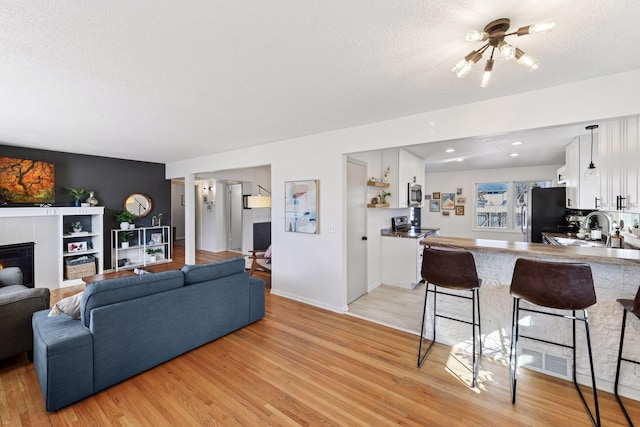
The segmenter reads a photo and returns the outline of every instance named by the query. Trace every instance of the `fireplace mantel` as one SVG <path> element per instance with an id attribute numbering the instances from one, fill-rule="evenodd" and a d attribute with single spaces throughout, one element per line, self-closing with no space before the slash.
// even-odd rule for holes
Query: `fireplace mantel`
<path id="1" fill-rule="evenodd" d="M 105 208 L 101 207 L 58 207 L 49 206 L 45 207 L 4 207 L 0 208 L 0 218 L 23 217 L 57 216 L 70 215 L 87 215 L 103 213 Z"/>

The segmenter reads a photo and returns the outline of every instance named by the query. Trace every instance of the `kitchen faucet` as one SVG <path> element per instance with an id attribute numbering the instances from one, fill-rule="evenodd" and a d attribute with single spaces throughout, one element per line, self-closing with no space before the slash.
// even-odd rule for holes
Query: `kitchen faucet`
<path id="1" fill-rule="evenodd" d="M 589 221 L 591 217 L 598 215 L 606 219 L 607 220 L 608 228 L 607 239 L 604 247 L 610 247 L 611 243 L 611 235 L 613 231 L 613 220 L 611 216 L 603 212 L 597 211 L 593 211 L 586 216 L 584 221 L 583 228 L 589 228 Z"/>

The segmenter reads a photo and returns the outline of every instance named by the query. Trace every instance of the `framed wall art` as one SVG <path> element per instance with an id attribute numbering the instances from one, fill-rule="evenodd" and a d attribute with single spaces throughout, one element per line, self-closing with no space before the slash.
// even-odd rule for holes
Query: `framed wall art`
<path id="1" fill-rule="evenodd" d="M 455 206 L 455 215 L 464 215 L 464 211 L 465 207 L 461 205 L 457 206 Z"/>
<path id="2" fill-rule="evenodd" d="M 307 180 L 305 181 L 289 181 L 285 182 L 285 231 L 302 233 L 315 234 L 319 234 L 318 215 L 319 180 Z"/>
<path id="3" fill-rule="evenodd" d="M 435 200 L 439 200 L 440 198 L 440 192 L 433 192 L 432 194 L 432 198 Z"/>
<path id="4" fill-rule="evenodd" d="M 429 204 L 429 211 L 432 212 L 439 212 L 440 210 L 440 200 L 431 200 Z"/>
<path id="5" fill-rule="evenodd" d="M 453 193 L 442 193 L 441 196 L 441 209 L 446 210 L 453 210 L 455 205 L 455 194 Z"/>

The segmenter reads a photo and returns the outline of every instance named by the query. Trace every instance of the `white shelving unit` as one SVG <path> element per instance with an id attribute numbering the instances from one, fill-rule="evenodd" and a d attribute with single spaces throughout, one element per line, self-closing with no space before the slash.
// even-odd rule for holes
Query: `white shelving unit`
<path id="1" fill-rule="evenodd" d="M 67 260 L 85 256 L 92 256 L 95 260 L 95 274 L 103 274 L 103 221 L 104 207 L 92 207 L 88 208 L 60 208 L 60 232 L 62 243 L 62 250 L 60 276 L 59 281 L 62 287 L 83 283 L 81 277 L 73 278 L 68 278 L 66 272 L 65 266 Z M 72 233 L 72 223 L 80 222 L 82 226 L 82 232 L 76 233 Z M 70 245 L 78 249 L 70 248 Z M 87 248 L 82 251 L 82 247 Z"/>
<path id="2" fill-rule="evenodd" d="M 140 227 L 126 230 L 120 229 L 111 229 L 111 249 L 112 269 L 117 271 L 161 263 L 171 262 L 171 226 L 157 226 L 155 227 Z M 120 236 L 124 233 L 130 233 L 129 243 L 129 247 L 125 248 L 121 247 Z M 150 248 L 160 249 L 155 261 L 151 261 L 151 256 L 146 251 Z"/>

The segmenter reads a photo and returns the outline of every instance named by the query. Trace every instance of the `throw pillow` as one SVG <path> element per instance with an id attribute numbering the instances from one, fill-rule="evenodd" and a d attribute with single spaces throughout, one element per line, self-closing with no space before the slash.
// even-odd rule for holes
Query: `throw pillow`
<path id="1" fill-rule="evenodd" d="M 80 308 L 82 297 L 84 291 L 69 297 L 63 299 L 57 302 L 51 310 L 48 316 L 50 317 L 59 315 L 59 314 L 63 313 L 75 320 L 80 319 Z"/>
<path id="2" fill-rule="evenodd" d="M 270 262 L 270 260 L 272 257 L 272 252 L 271 245 L 270 245 L 265 252 L 264 256 L 267 260 L 267 262 Z"/>

